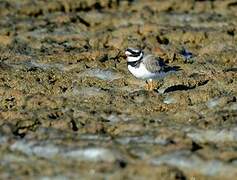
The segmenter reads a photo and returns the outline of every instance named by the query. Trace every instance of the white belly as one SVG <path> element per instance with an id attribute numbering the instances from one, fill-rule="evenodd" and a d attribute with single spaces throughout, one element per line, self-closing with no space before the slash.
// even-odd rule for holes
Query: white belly
<path id="1" fill-rule="evenodd" d="M 148 71 L 147 70 L 143 64 L 141 63 L 139 67 L 140 68 L 131 67 L 133 66 L 128 65 L 128 70 L 136 77 L 142 79 L 152 79 L 159 78 L 160 75 L 163 76 L 159 73 L 152 73 Z"/>

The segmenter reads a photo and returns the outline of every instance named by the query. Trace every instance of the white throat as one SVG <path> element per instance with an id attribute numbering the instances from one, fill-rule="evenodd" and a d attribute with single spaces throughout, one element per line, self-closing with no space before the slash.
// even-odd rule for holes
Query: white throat
<path id="1" fill-rule="evenodd" d="M 128 62 L 133 62 L 137 61 L 141 59 L 143 55 L 143 53 L 142 53 L 137 57 L 128 56 L 127 59 Z"/>

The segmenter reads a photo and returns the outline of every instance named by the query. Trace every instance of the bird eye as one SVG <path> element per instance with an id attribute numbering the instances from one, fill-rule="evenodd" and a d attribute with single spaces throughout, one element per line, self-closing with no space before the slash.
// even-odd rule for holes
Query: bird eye
<path id="1" fill-rule="evenodd" d="M 139 49 L 127 48 L 125 54 L 129 56 L 136 57 L 140 56 L 142 52 L 143 51 Z"/>

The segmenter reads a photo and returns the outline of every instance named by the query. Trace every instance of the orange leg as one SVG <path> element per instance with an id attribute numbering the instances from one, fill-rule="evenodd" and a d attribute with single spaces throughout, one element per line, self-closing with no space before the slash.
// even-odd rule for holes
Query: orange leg
<path id="1" fill-rule="evenodd" d="M 148 81 L 146 81 L 145 88 L 145 90 L 149 91 L 149 85 Z"/>
<path id="2" fill-rule="evenodd" d="M 145 89 L 149 91 L 153 91 L 156 87 L 155 83 L 150 79 L 146 81 Z"/>

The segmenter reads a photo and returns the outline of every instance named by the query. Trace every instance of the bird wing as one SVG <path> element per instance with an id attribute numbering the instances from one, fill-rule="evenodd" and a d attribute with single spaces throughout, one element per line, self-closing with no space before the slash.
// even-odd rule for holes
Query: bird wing
<path id="1" fill-rule="evenodd" d="M 146 55 L 148 56 L 144 57 L 143 62 L 147 70 L 153 73 L 162 72 L 166 72 L 174 70 L 176 70 L 172 68 L 174 67 L 171 67 L 165 64 L 165 62 L 160 58 L 156 58 L 155 56 L 151 55 Z"/>

